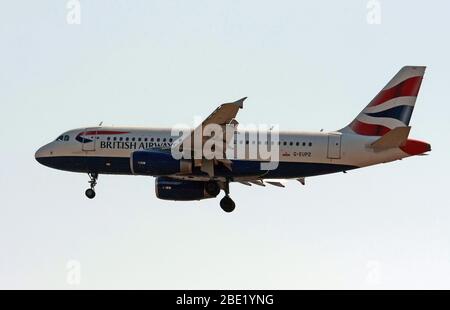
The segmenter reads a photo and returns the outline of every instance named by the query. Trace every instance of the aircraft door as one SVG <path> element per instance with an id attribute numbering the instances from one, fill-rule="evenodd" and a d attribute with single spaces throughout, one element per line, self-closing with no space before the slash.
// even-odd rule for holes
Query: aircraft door
<path id="1" fill-rule="evenodd" d="M 96 147 L 96 137 L 97 131 L 93 131 L 91 130 L 87 129 L 80 135 L 82 147 L 83 152 L 84 151 L 95 151 Z"/>
<path id="2" fill-rule="evenodd" d="M 327 157 L 331 159 L 337 159 L 341 158 L 341 135 L 339 134 L 329 134 L 328 137 L 328 148 Z"/>

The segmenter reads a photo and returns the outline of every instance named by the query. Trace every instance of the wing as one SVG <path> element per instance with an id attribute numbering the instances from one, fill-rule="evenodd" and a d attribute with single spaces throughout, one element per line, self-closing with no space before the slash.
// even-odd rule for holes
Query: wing
<path id="1" fill-rule="evenodd" d="M 273 186 L 280 187 L 284 188 L 289 179 L 246 179 L 244 178 L 240 179 L 238 177 L 236 181 L 242 184 L 249 186 L 253 185 L 252 184 L 260 186 L 266 186 L 266 184 L 269 184 Z M 305 185 L 305 179 L 304 177 L 302 178 L 295 179 L 303 185 Z"/>
<path id="2" fill-rule="evenodd" d="M 243 102 L 248 98 L 245 97 L 231 103 L 226 103 L 221 105 L 214 111 L 202 122 L 201 126 L 205 126 L 209 124 L 213 124 L 224 125 L 231 123 L 235 118 L 239 110 L 243 108 Z"/>
<path id="3" fill-rule="evenodd" d="M 306 185 L 305 178 L 306 177 L 302 177 L 293 179 L 267 179 L 247 177 L 235 177 L 232 182 L 234 182 L 249 186 L 255 185 L 265 187 L 267 184 L 278 187 L 285 188 L 288 182 L 292 180 L 297 180 L 302 186 Z M 172 178 L 181 180 L 194 181 L 201 181 L 205 182 L 210 180 L 211 178 L 207 176 L 191 176 L 176 175 L 170 177 Z M 215 177 L 214 179 L 219 182 L 224 183 L 228 181 L 223 177 Z"/>
<path id="4" fill-rule="evenodd" d="M 217 125 L 222 128 L 222 132 L 229 134 L 221 137 L 222 143 L 214 145 L 218 148 L 220 144 L 223 150 L 217 150 L 224 155 L 226 147 L 232 136 L 236 130 L 238 123 L 235 118 L 239 110 L 243 108 L 243 103 L 247 96 L 234 102 L 222 104 L 215 110 L 197 127 L 187 136 L 178 143 L 175 147 L 179 147 L 181 143 L 184 152 L 190 151 L 193 156 L 195 165 L 197 167 L 201 167 L 202 171 L 206 172 L 212 177 L 214 173 L 214 165 L 216 165 L 219 161 L 231 170 L 231 161 L 224 158 L 226 157 L 222 155 L 222 159 L 206 160 L 194 154 L 202 154 L 204 143 L 211 137 L 205 131 L 208 125 Z"/>

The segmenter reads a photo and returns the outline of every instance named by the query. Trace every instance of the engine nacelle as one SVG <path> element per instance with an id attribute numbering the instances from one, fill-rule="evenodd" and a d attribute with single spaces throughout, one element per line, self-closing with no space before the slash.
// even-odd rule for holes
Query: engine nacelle
<path id="1" fill-rule="evenodd" d="M 131 162 L 130 162 L 133 173 L 139 175 L 146 175 L 159 176 L 170 175 L 180 173 L 187 174 L 192 173 L 192 162 L 189 160 L 182 160 L 174 159 L 170 151 L 151 150 L 134 151 L 131 156 Z"/>
<path id="2" fill-rule="evenodd" d="M 212 195 L 207 193 L 206 188 L 208 182 L 198 181 L 189 181 L 173 179 L 168 177 L 157 177 L 155 181 L 155 187 L 156 195 L 159 199 L 168 200 L 179 201 L 200 200 L 204 199 L 213 198 L 217 196 Z"/>

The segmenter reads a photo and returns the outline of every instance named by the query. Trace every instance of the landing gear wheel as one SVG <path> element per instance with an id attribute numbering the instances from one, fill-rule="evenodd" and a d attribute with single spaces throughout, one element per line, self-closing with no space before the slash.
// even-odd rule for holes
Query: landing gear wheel
<path id="1" fill-rule="evenodd" d="M 220 188 L 217 182 L 213 181 L 208 181 L 205 186 L 205 190 L 210 196 L 214 197 L 218 196 L 220 192 Z"/>
<path id="2" fill-rule="evenodd" d="M 90 184 L 90 188 L 85 191 L 85 196 L 86 194 L 87 198 L 92 199 L 94 198 L 96 194 L 95 191 L 95 187 L 97 183 L 98 175 L 97 173 L 88 173 L 88 175 L 90 179 L 89 184 Z"/>
<path id="3" fill-rule="evenodd" d="M 220 206 L 224 211 L 228 213 L 232 212 L 235 208 L 235 204 L 233 200 L 227 195 L 228 196 L 223 197 L 220 202 Z"/>
<path id="4" fill-rule="evenodd" d="M 92 199 L 94 198 L 96 194 L 94 190 L 90 188 L 85 191 L 85 196 L 86 194 L 87 198 Z"/>

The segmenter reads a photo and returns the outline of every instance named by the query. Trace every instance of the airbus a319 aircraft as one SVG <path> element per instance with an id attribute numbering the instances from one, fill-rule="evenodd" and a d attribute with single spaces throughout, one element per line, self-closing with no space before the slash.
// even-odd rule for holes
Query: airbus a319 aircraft
<path id="1" fill-rule="evenodd" d="M 192 129 L 188 135 L 173 135 L 172 128 L 93 127 L 70 130 L 62 134 L 54 141 L 41 147 L 35 154 L 36 161 L 44 165 L 56 169 L 89 174 L 90 186 L 85 193 L 89 199 L 95 198 L 95 188 L 99 174 L 143 175 L 156 177 L 155 187 L 156 195 L 160 199 L 177 201 L 198 200 L 217 197 L 222 189 L 225 193 L 219 204 L 224 211 L 231 212 L 235 209 L 235 204 L 229 195 L 229 184 L 234 181 L 247 185 L 271 185 L 284 187 L 284 180 L 293 179 L 304 185 L 306 177 L 335 173 L 393 161 L 416 155 L 422 155 L 431 150 L 430 144 L 408 138 L 411 127 L 409 125 L 425 70 L 423 66 L 406 66 L 401 69 L 349 125 L 337 131 L 312 133 L 306 132 L 278 132 L 276 138 L 261 140 L 261 132 L 256 135 L 241 130 L 235 118 L 245 99 L 221 105 L 197 127 Z M 230 129 L 235 134 L 220 136 L 222 147 L 215 145 L 212 150 L 226 155 L 206 158 L 203 154 L 199 157 L 184 155 L 196 153 L 198 147 L 193 144 L 194 135 L 200 133 L 200 148 L 209 142 L 203 134 L 209 124 Z M 251 156 L 249 149 L 267 147 L 276 150 L 276 166 L 265 165 L 269 160 L 259 155 Z M 228 155 L 227 150 L 238 147 L 244 148 L 243 154 Z M 175 145 L 185 154 L 180 158 L 174 157 L 173 152 Z"/>

